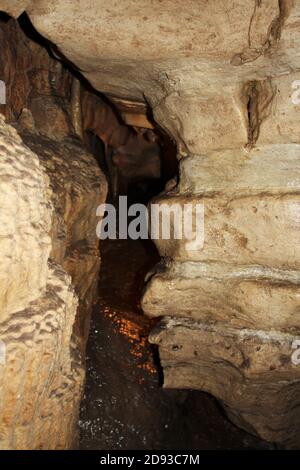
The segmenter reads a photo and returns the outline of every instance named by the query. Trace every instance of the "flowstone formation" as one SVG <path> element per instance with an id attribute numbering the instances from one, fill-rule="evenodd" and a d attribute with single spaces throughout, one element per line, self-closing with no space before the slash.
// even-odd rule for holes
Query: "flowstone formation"
<path id="1" fill-rule="evenodd" d="M 49 56 L 47 50 L 26 37 L 17 22 L 12 19 L 1 25 L 1 79 L 6 82 L 7 103 L 0 108 L 14 127 L 8 125 L 0 114 L 0 203 L 1 225 L 0 274 L 0 449 L 66 449 L 76 445 L 78 413 L 84 382 L 84 355 L 92 305 L 95 299 L 100 264 L 99 241 L 96 235 L 96 207 L 106 199 L 107 182 L 95 159 L 76 137 L 71 121 L 71 97 L 69 92 L 72 78 L 62 65 Z"/>
<path id="2" fill-rule="evenodd" d="M 78 305 L 78 298 L 73 289 L 70 276 L 58 265 L 49 259 L 51 248 L 50 230 L 53 207 L 48 198 L 49 182 L 37 156 L 25 146 L 15 130 L 7 125 L 1 117 L 0 121 L 1 133 L 1 214 L 2 218 L 1 233 L 1 272 L 4 279 L 1 283 L 1 306 L 0 339 L 5 349 L 5 354 L 0 366 L 0 392 L 1 396 L 0 417 L 0 448 L 5 449 L 22 449 L 65 448 L 70 446 L 74 438 L 73 432 L 77 417 L 78 401 L 80 397 L 84 372 L 77 348 L 76 339 L 71 337 Z"/>

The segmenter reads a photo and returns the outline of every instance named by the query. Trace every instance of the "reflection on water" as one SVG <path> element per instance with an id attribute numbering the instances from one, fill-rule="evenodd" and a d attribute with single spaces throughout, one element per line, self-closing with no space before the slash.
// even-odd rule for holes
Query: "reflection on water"
<path id="1" fill-rule="evenodd" d="M 141 310 L 140 301 L 145 275 L 160 259 L 151 241 L 111 240 L 101 242 L 102 267 L 99 284 L 99 299 L 94 309 L 87 351 L 87 373 L 85 394 L 82 404 L 79 424 L 81 433 L 80 448 L 85 449 L 123 450 L 140 449 L 220 449 L 257 448 L 266 447 L 263 443 L 236 428 L 225 419 L 213 398 L 204 393 L 189 391 L 163 390 L 160 383 L 160 376 L 156 362 L 156 352 L 147 340 L 149 332 L 156 322 L 145 317 Z"/>
<path id="2" fill-rule="evenodd" d="M 127 318 L 129 312 L 112 310 L 109 306 L 105 306 L 102 313 L 109 318 L 113 322 L 118 333 L 125 336 L 127 342 L 130 346 L 129 351 L 135 358 L 141 360 L 137 365 L 137 367 L 141 368 L 152 374 L 157 374 L 157 368 L 154 363 L 152 354 L 150 354 L 145 357 L 145 349 L 147 348 L 148 342 L 144 327 L 138 323 L 138 317 L 134 320 Z"/>

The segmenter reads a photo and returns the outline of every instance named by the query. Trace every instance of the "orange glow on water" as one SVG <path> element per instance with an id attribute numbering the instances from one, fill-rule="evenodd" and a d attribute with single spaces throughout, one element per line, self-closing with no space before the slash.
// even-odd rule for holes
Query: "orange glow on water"
<path id="1" fill-rule="evenodd" d="M 130 318 L 130 312 L 122 311 L 118 309 L 113 309 L 106 305 L 103 310 L 104 314 L 114 323 L 115 327 L 120 334 L 126 338 L 130 346 L 130 352 L 135 358 L 141 362 L 137 364 L 137 367 L 144 370 L 150 374 L 156 374 L 157 371 L 153 362 L 152 354 L 150 354 L 150 348 L 148 347 L 148 332 L 144 326 Z M 136 320 L 140 319 L 137 315 Z"/>

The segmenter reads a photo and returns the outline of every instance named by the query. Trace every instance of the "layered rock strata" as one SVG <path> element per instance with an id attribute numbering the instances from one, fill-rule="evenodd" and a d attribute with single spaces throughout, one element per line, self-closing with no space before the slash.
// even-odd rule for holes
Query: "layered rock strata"
<path id="1" fill-rule="evenodd" d="M 205 203 L 205 237 L 203 249 L 190 252 L 182 241 L 158 241 L 158 247 L 169 260 L 150 282 L 143 300 L 145 312 L 153 316 L 166 316 L 160 331 L 152 334 L 152 341 L 159 344 L 167 386 L 195 388 L 211 392 L 220 400 L 235 423 L 264 438 L 281 442 L 291 447 L 300 446 L 297 426 L 300 395 L 300 366 L 291 360 L 294 341 L 299 338 L 299 197 L 299 89 L 300 69 L 299 28 L 300 2 L 289 0 L 204 1 L 190 0 L 183 5 L 179 0 L 168 2 L 123 0 L 122 5 L 105 0 L 91 4 L 88 10 L 84 1 L 40 0 L 25 0 L 21 2 L 0 2 L 1 8 L 16 16 L 26 10 L 38 31 L 57 45 L 68 58 L 80 68 L 96 89 L 116 98 L 150 104 L 156 121 L 177 143 L 180 172 L 179 186 L 162 198 L 167 204 L 191 202 Z"/>

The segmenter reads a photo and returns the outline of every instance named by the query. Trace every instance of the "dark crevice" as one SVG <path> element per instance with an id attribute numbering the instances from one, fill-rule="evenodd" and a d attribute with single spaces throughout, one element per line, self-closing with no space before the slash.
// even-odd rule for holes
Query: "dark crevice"
<path id="1" fill-rule="evenodd" d="M 256 143 L 259 137 L 261 125 L 267 119 L 271 112 L 272 108 L 272 104 L 277 91 L 276 87 L 273 85 L 271 80 L 265 80 L 263 81 L 254 81 L 248 82 L 244 88 L 243 94 L 245 99 L 248 127 L 248 140 L 247 147 L 252 148 Z"/>

